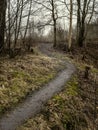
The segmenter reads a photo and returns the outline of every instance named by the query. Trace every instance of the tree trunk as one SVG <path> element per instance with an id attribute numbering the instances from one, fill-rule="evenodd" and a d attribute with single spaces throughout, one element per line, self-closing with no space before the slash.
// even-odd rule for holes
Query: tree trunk
<path id="1" fill-rule="evenodd" d="M 8 17 L 9 21 L 8 26 L 8 44 L 9 54 L 10 56 L 11 43 L 11 23 L 10 10 L 10 2 L 12 1 L 9 0 L 8 3 Z"/>
<path id="2" fill-rule="evenodd" d="M 78 46 L 82 47 L 81 37 L 82 39 L 81 34 L 81 11 L 80 13 L 81 5 L 80 0 L 77 0 L 78 9 L 77 12 L 77 35 L 76 39 L 77 45 L 80 45 Z"/>
<path id="3" fill-rule="evenodd" d="M 84 43 L 83 45 L 84 41 L 84 28 L 82 26 L 81 29 L 79 31 L 79 35 L 77 39 L 77 44 L 78 42 L 79 47 L 83 47 Z"/>
<path id="4" fill-rule="evenodd" d="M 55 48 L 57 44 L 56 33 L 57 31 L 56 26 L 57 20 L 55 14 L 55 7 L 54 0 L 51 0 L 52 12 L 53 25 L 54 29 L 54 40 L 53 47 Z"/>
<path id="5" fill-rule="evenodd" d="M 30 0 L 29 3 L 29 8 L 28 12 L 29 10 L 27 19 L 26 28 L 24 34 L 23 40 L 23 44 L 25 47 L 26 50 L 25 41 L 26 37 L 29 24 L 31 12 L 32 6 L 32 0 Z"/>
<path id="6" fill-rule="evenodd" d="M 56 20 L 54 20 L 54 43 L 53 47 L 55 48 L 57 43 L 56 36 Z"/>
<path id="7" fill-rule="evenodd" d="M 6 3 L 7 5 L 6 0 L 0 0 L 0 53 L 3 51 L 4 47 L 4 38 L 5 28 L 5 24 L 6 10 Z"/>
<path id="8" fill-rule="evenodd" d="M 83 5 L 83 9 L 81 9 L 82 7 L 81 0 L 77 0 L 78 9 L 77 12 L 77 45 L 78 43 L 79 47 L 83 47 L 84 45 L 84 41 L 86 37 L 85 34 L 85 25 L 86 17 L 88 13 L 88 7 L 91 1 L 92 0 L 87 1 L 89 0 L 84 0 Z M 93 7 L 94 9 L 94 4 Z"/>
<path id="9" fill-rule="evenodd" d="M 73 5 L 72 0 L 70 0 L 70 24 L 69 31 L 69 35 L 68 48 L 69 52 L 70 51 L 72 42 L 72 21 L 73 9 Z"/>

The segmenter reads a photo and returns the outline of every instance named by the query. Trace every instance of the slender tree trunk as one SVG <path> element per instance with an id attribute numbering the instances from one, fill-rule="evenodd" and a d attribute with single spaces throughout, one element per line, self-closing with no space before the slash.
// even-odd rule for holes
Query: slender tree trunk
<path id="1" fill-rule="evenodd" d="M 16 15 L 16 19 L 15 23 L 16 21 L 15 26 L 15 35 L 14 48 L 15 49 L 17 43 L 17 39 L 18 29 L 18 23 L 19 11 L 20 5 L 19 0 L 17 0 L 17 8 Z"/>
<path id="2" fill-rule="evenodd" d="M 30 2 L 29 5 L 29 10 L 27 20 L 26 28 L 24 34 L 23 41 L 23 45 L 25 45 L 25 39 L 26 37 L 29 24 L 31 12 L 32 4 L 32 0 L 28 1 Z"/>
<path id="3" fill-rule="evenodd" d="M 55 48 L 57 44 L 56 33 L 57 32 L 56 27 L 56 22 L 55 13 L 55 9 L 54 0 L 51 0 L 52 12 L 53 25 L 54 29 L 53 28 L 54 32 L 54 40 L 53 47 Z"/>
<path id="4" fill-rule="evenodd" d="M 4 40 L 5 34 L 4 36 L 5 32 L 5 24 L 6 10 L 6 3 L 7 5 L 6 0 L 0 0 L 0 53 L 3 51 L 4 47 Z"/>
<path id="5" fill-rule="evenodd" d="M 82 47 L 83 47 L 84 43 L 85 35 L 84 37 L 85 33 L 85 22 L 86 14 L 86 10 L 87 0 L 85 0 L 83 6 L 83 10 L 82 15 L 81 24 L 79 36 L 79 46 Z"/>
<path id="6" fill-rule="evenodd" d="M 80 42 L 81 42 L 81 30 L 80 32 L 81 28 L 81 15 L 80 11 L 81 9 L 81 5 L 80 0 L 77 0 L 78 9 L 77 12 L 77 35 L 76 39 L 77 45 L 82 46 Z"/>
<path id="7" fill-rule="evenodd" d="M 72 21 L 73 9 L 73 5 L 72 0 L 70 0 L 70 22 L 69 33 L 69 37 L 68 46 L 68 50 L 72 49 L 71 48 L 72 40 Z"/>
<path id="8" fill-rule="evenodd" d="M 56 27 L 56 20 L 54 20 L 54 43 L 53 47 L 55 48 L 57 44 L 56 33 L 57 32 Z"/>
<path id="9" fill-rule="evenodd" d="M 9 21 L 8 26 L 8 44 L 9 54 L 10 56 L 11 43 L 11 24 L 10 11 L 10 0 L 8 2 L 8 17 Z"/>
<path id="10" fill-rule="evenodd" d="M 19 23 L 17 31 L 17 38 L 15 39 L 18 39 L 20 30 L 22 20 L 23 8 L 23 0 L 21 0 L 21 8 L 19 20 Z"/>

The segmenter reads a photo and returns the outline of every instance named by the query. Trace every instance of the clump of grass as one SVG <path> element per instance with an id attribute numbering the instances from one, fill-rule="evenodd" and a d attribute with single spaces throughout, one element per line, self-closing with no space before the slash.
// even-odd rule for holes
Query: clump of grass
<path id="1" fill-rule="evenodd" d="M 76 77 L 74 77 L 73 80 L 68 82 L 66 91 L 67 95 L 72 96 L 77 96 L 78 94 L 79 89 L 78 86 L 78 81 Z"/>

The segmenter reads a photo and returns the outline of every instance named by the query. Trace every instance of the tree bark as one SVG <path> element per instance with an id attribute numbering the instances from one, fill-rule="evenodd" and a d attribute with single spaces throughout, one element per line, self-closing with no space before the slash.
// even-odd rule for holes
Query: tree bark
<path id="1" fill-rule="evenodd" d="M 72 42 L 72 22 L 73 10 L 73 5 L 72 0 L 70 0 L 70 22 L 69 31 L 69 35 L 68 48 L 69 52 L 70 51 Z"/>
<path id="2" fill-rule="evenodd" d="M 53 47 L 55 48 L 57 44 L 56 34 L 57 32 L 56 26 L 57 20 L 55 16 L 55 9 L 54 0 L 51 0 L 52 12 L 53 25 L 54 29 L 54 42 Z"/>
<path id="3" fill-rule="evenodd" d="M 77 42 L 77 45 L 78 43 L 79 47 L 83 47 L 84 46 L 84 42 L 86 37 L 85 32 L 86 32 L 85 27 L 85 26 L 87 15 L 89 12 L 89 7 L 91 4 L 91 0 L 84 0 L 82 4 L 82 1 L 81 0 L 77 0 L 77 8 L 78 6 L 77 15 L 77 40 L 76 38 Z M 90 22 L 92 18 L 94 10 L 95 4 L 95 0 L 93 2 L 91 11 L 91 15 L 88 21 Z"/>
<path id="4" fill-rule="evenodd" d="M 5 34 L 4 36 L 5 32 L 5 23 L 6 11 L 6 7 L 7 5 L 6 0 L 0 0 L 0 53 L 3 51 L 4 47 L 4 40 Z"/>
<path id="5" fill-rule="evenodd" d="M 56 20 L 54 20 L 54 43 L 53 47 L 55 48 L 57 44 L 56 33 L 57 32 L 56 27 Z"/>
<path id="6" fill-rule="evenodd" d="M 26 49 L 25 42 L 26 37 L 29 24 L 31 12 L 32 6 L 32 0 L 30 0 L 29 3 L 29 8 L 27 20 L 26 27 L 24 34 L 23 40 L 23 44 L 25 47 Z"/>

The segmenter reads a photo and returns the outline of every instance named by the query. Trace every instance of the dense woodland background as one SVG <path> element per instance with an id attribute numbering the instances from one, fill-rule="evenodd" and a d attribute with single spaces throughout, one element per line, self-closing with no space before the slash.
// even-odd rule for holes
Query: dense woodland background
<path id="1" fill-rule="evenodd" d="M 98 11 L 97 9 L 98 5 L 98 1 L 96 0 L 67 0 L 69 1 L 63 0 L 39 0 L 35 1 L 29 0 L 12 0 L 6 1 L 8 0 L 2 0 L 0 3 L 0 52 L 7 53 L 11 56 L 9 57 L 14 57 L 14 56 L 16 52 L 14 51 L 21 51 L 21 49 L 30 50 L 30 47 L 36 42 L 53 42 L 53 46 L 56 47 L 60 42 L 64 44 L 69 51 L 71 48 L 72 44 L 75 44 L 81 47 L 87 46 L 85 45 L 90 42 L 94 42 L 95 43 L 98 39 L 97 35 L 98 27 Z"/>

